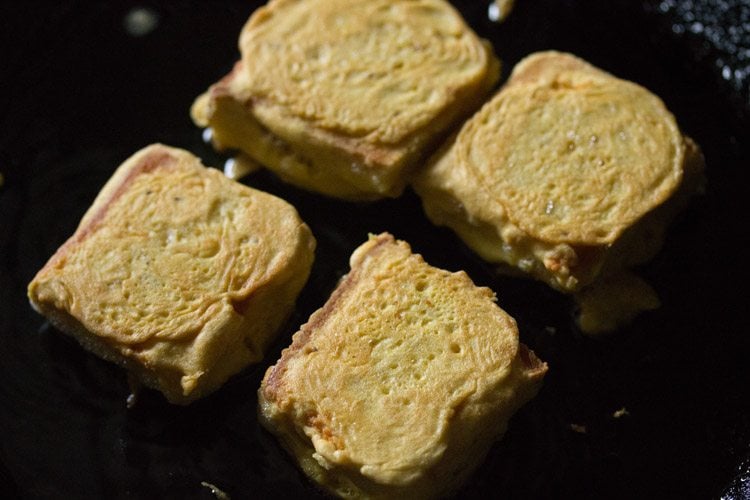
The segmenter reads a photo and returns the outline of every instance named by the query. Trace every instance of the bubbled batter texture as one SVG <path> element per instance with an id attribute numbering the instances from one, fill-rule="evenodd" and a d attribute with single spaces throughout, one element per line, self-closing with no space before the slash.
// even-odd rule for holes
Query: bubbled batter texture
<path id="1" fill-rule="evenodd" d="M 454 100 L 456 90 L 481 83 L 486 77 L 488 53 L 482 44 L 452 7 L 442 0 L 393 1 L 377 0 L 315 0 L 304 2 L 293 0 L 277 0 L 256 12 L 243 30 L 240 42 L 246 72 L 251 78 L 249 92 L 252 98 L 278 105 L 292 116 L 303 118 L 319 127 L 380 143 L 395 144 L 426 125 Z"/>
<path id="2" fill-rule="evenodd" d="M 684 158 L 683 139 L 674 119 L 660 99 L 638 85 L 614 78 L 582 62 L 576 67 L 576 58 L 556 53 L 541 53 L 529 58 L 550 60 L 546 74 L 535 82 L 526 82 L 521 72 L 534 64 L 521 62 L 516 71 L 518 77 L 471 119 L 458 136 L 455 147 L 457 161 L 464 163 L 490 197 L 503 206 L 512 222 L 528 234 L 542 241 L 576 244 L 611 244 L 626 229 L 669 197 L 681 183 Z"/>
<path id="3" fill-rule="evenodd" d="M 308 436 L 323 467 L 356 468 L 363 476 L 384 486 L 410 485 L 441 460 L 458 464 L 463 461 L 453 454 L 464 454 L 465 464 L 471 464 L 503 429 L 509 415 L 536 391 L 531 389 L 547 369 L 537 360 L 532 367 L 522 368 L 519 360 L 520 346 L 515 321 L 495 304 L 493 291 L 475 286 L 464 272 L 452 273 L 429 266 L 405 244 L 385 234 L 372 238 L 351 255 L 352 269 L 323 308 L 317 311 L 295 336 L 293 345 L 285 350 L 280 361 L 268 371 L 261 388 L 263 410 L 278 432 L 294 435 L 298 432 Z M 280 415 L 292 420 L 297 430 L 284 429 Z M 451 443 L 451 437 L 465 432 L 467 442 Z M 451 484 L 452 478 L 440 478 L 437 483 Z"/>
<path id="4" fill-rule="evenodd" d="M 54 300 L 57 308 L 66 310 L 90 331 L 125 344 L 138 344 L 153 338 L 184 339 L 196 335 L 215 314 L 230 304 L 241 310 L 243 300 L 286 267 L 299 246 L 299 220 L 295 210 L 282 200 L 230 181 L 218 171 L 204 168 L 194 156 L 173 149 L 153 146 L 121 167 L 117 180 L 105 188 L 75 234 L 38 275 L 32 287 L 40 302 Z"/>

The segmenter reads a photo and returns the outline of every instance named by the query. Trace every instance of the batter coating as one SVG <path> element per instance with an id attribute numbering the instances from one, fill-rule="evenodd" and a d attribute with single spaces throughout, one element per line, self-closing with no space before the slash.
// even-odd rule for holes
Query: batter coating
<path id="1" fill-rule="evenodd" d="M 600 276 L 647 261 L 659 250 L 667 224 L 702 184 L 703 159 L 698 147 L 680 132 L 673 117 L 657 97 L 634 83 L 622 81 L 569 54 L 547 52 L 530 55 L 516 66 L 507 84 L 436 154 L 429 167 L 417 175 L 413 184 L 422 199 L 427 216 L 436 224 L 449 226 L 484 259 L 509 266 L 529 274 L 562 291 L 575 292 L 594 282 Z"/>
<path id="2" fill-rule="evenodd" d="M 297 295 L 308 278 L 314 255 L 315 240 L 292 206 L 282 200 L 227 179 L 219 171 L 202 166 L 199 159 L 186 151 L 154 144 L 134 154 L 113 175 L 84 216 L 74 235 L 59 249 L 29 284 L 28 293 L 32 306 L 58 328 L 77 339 L 85 348 L 130 370 L 143 384 L 159 390 L 173 403 L 186 404 L 217 389 L 229 377 L 262 358 L 263 351 L 293 307 Z"/>
<path id="3" fill-rule="evenodd" d="M 475 286 L 464 272 L 452 273 L 429 266 L 404 243 L 387 234 L 373 236 L 351 255 L 351 272 L 344 277 L 326 304 L 308 319 L 276 364 L 268 369 L 259 391 L 261 422 L 281 440 L 309 477 L 327 489 L 345 498 L 428 498 L 450 494 L 483 459 L 492 444 L 504 433 L 511 415 L 536 394 L 548 367 L 520 342 L 515 321 L 496 304 L 493 291 Z"/>
<path id="4" fill-rule="evenodd" d="M 259 161 L 287 182 L 334 197 L 359 200 L 398 196 L 405 186 L 407 175 L 452 125 L 478 108 L 499 77 L 499 64 L 488 43 L 479 39 L 451 5 L 443 0 L 274 0 L 254 13 L 242 31 L 239 42 L 242 58 L 232 72 L 195 101 L 191 114 L 198 125 L 212 127 L 214 144 L 220 148 L 238 149 Z"/>

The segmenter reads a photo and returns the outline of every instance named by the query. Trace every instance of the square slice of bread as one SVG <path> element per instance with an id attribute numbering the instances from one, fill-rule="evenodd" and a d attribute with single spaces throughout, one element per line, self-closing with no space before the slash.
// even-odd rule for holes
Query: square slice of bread
<path id="1" fill-rule="evenodd" d="M 125 367 L 142 383 L 162 392 L 171 403 L 186 404 L 217 389 L 232 375 L 262 358 L 264 349 L 293 308 L 296 297 L 309 276 L 314 255 L 315 239 L 294 208 L 283 200 L 232 181 L 216 170 L 204 167 L 196 157 L 185 151 L 156 144 L 141 150 L 122 164 L 103 188 L 71 237 L 63 244 L 29 284 L 28 293 L 32 306 L 62 331 L 76 338 L 83 347 L 102 357 Z"/>
<path id="2" fill-rule="evenodd" d="M 328 490 L 345 498 L 426 498 L 446 495 L 455 490 L 484 457 L 492 444 L 503 434 L 513 413 L 536 394 L 548 367 L 519 341 L 516 322 L 496 304 L 492 290 L 475 286 L 464 272 L 452 273 L 430 266 L 403 241 L 396 241 L 390 234 L 380 234 L 359 247 L 351 256 L 351 270 L 341 281 L 326 304 L 312 315 L 274 366 L 268 368 L 259 391 L 261 422 L 280 439 L 309 477 Z"/>
<path id="3" fill-rule="evenodd" d="M 479 107 L 499 78 L 499 64 L 488 42 L 481 40 L 446 0 L 273 0 L 253 14 L 242 31 L 239 44 L 242 56 L 232 72 L 196 100 L 191 113 L 197 125 L 212 128 L 214 145 L 221 149 L 238 149 L 292 184 L 333 197 L 361 200 L 398 196 L 404 188 L 409 174 L 454 125 Z"/>
<path id="4" fill-rule="evenodd" d="M 426 214 L 435 224 L 449 226 L 482 258 L 532 276 L 563 292 L 577 292 L 606 275 L 612 275 L 651 259 L 661 246 L 668 223 L 702 186 L 704 163 L 699 147 L 681 132 L 674 118 L 659 98 L 641 86 L 613 76 L 572 55 L 553 51 L 532 54 L 517 64 L 505 86 L 452 137 L 413 179 L 413 187 L 421 198 Z"/>

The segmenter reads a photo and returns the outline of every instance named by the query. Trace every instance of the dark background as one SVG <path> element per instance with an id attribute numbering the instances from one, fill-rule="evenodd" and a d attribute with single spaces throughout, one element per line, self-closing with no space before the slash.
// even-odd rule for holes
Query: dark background
<path id="1" fill-rule="evenodd" d="M 126 409 L 127 385 L 123 371 L 83 351 L 32 311 L 25 296 L 26 283 L 73 230 L 102 185 L 121 162 L 139 148 L 156 141 L 188 149 L 218 168 L 225 161 L 206 145 L 187 115 L 192 99 L 229 70 L 237 56 L 236 41 L 242 25 L 259 2 L 222 1 L 103 2 L 5 2 L 0 5 L 0 195 L 0 492 L 4 498 L 213 498 L 205 480 L 236 498 L 283 498 L 319 495 L 257 422 L 255 393 L 262 375 L 311 312 L 321 306 L 347 267 L 349 254 L 372 232 L 388 231 L 407 241 L 433 265 L 453 270 L 465 269 L 476 282 L 496 290 L 501 306 L 517 318 L 522 337 L 551 367 L 540 396 L 517 413 L 506 435 L 460 493 L 460 497 L 698 498 L 750 496 L 750 435 L 746 261 L 749 110 L 750 5 L 736 1 L 562 1 L 519 0 L 508 21 L 499 25 L 486 20 L 487 0 L 454 1 L 480 35 L 491 39 L 504 63 L 503 77 L 521 57 L 540 49 L 568 50 L 619 76 L 639 82 L 662 97 L 687 133 L 703 147 L 707 159 L 708 189 L 673 225 L 662 253 L 641 271 L 659 292 L 664 306 L 610 337 L 597 340 L 581 336 L 572 323 L 573 301 L 535 282 L 496 276 L 448 231 L 434 227 L 423 217 L 418 199 L 409 191 L 399 200 L 349 205 L 292 189 L 262 171 L 243 181 L 293 202 L 318 239 L 317 259 L 296 311 L 263 363 L 242 373 L 215 394 L 188 407 L 172 407 L 157 393 L 145 391 L 134 409 Z M 138 6 L 159 17 L 155 30 L 141 36 L 130 35 L 123 25 L 126 15 Z M 623 407 L 628 413 L 618 419 L 613 414 Z"/>

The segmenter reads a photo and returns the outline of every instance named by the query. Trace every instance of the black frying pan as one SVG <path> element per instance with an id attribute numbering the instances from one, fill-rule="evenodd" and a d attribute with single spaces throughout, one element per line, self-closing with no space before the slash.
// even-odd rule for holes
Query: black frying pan
<path id="1" fill-rule="evenodd" d="M 71 233 L 112 170 L 134 151 L 156 140 L 190 150 L 219 168 L 225 159 L 208 148 L 187 115 L 192 99 L 232 67 L 240 28 L 259 2 L 156 1 L 132 2 L 27 2 L 0 6 L 0 172 L 5 180 L 0 190 L 0 489 L 24 498 L 214 498 L 208 483 L 237 498 L 320 496 L 257 422 L 255 392 L 265 368 L 274 361 L 299 325 L 323 302 L 347 267 L 348 255 L 372 232 L 389 231 L 408 242 L 432 264 L 452 270 L 465 269 L 477 283 L 495 289 L 501 305 L 518 320 L 523 340 L 551 365 L 541 394 L 515 416 L 508 431 L 458 496 L 523 498 L 704 497 L 748 494 L 750 433 L 747 314 L 744 237 L 748 234 L 744 202 L 748 181 L 748 63 L 750 7 L 739 2 L 521 0 L 504 25 L 487 20 L 487 0 L 454 1 L 479 34 L 492 40 L 507 72 L 524 54 L 543 49 L 569 50 L 610 72 L 642 84 L 663 97 L 685 131 L 703 147 L 708 163 L 708 191 L 674 223 L 660 256 L 640 270 L 658 290 L 664 307 L 640 317 L 633 325 L 606 339 L 583 338 L 572 324 L 572 300 L 532 281 L 496 276 L 448 231 L 431 226 L 411 191 L 399 199 L 367 204 L 342 203 L 293 189 L 261 171 L 244 182 L 283 197 L 295 205 L 318 238 L 317 261 L 294 314 L 263 363 L 242 373 L 215 394 L 186 408 L 170 406 L 158 393 L 145 391 L 134 409 L 125 408 L 129 391 L 123 371 L 87 353 L 49 325 L 28 306 L 24 290 L 33 275 Z M 137 6 L 158 19 L 135 37 L 122 23 Z"/>

